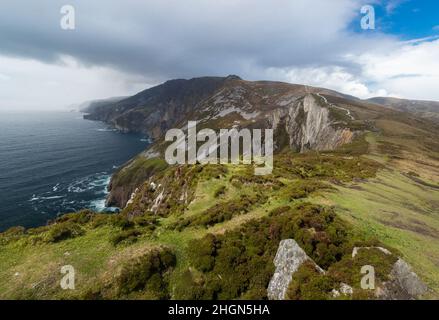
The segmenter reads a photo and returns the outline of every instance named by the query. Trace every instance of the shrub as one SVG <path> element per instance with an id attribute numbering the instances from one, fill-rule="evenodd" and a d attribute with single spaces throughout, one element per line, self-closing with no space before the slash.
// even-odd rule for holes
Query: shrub
<path id="1" fill-rule="evenodd" d="M 111 237 L 110 241 L 113 245 L 117 245 L 123 242 L 127 244 L 129 244 L 133 243 L 137 241 L 137 237 L 141 235 L 141 232 L 133 229 L 131 230 L 127 230 L 119 232 Z"/>
<path id="2" fill-rule="evenodd" d="M 292 200 L 299 199 L 308 197 L 310 194 L 318 190 L 329 189 L 333 188 L 329 185 L 316 180 L 302 180 L 295 182 L 293 185 L 289 187 L 287 191 L 291 201 Z"/>
<path id="3" fill-rule="evenodd" d="M 53 242 L 53 243 L 80 236 L 86 232 L 81 228 L 81 226 L 76 223 L 69 221 L 58 223 L 51 225 L 45 239 L 46 242 Z"/>
<path id="4" fill-rule="evenodd" d="M 86 209 L 78 212 L 72 213 L 70 213 L 62 215 L 55 220 L 55 223 L 60 223 L 69 221 L 73 223 L 78 223 L 76 224 L 84 225 L 91 221 L 94 217 L 96 213 L 90 210 Z"/>
<path id="5" fill-rule="evenodd" d="M 225 194 L 226 190 L 226 186 L 222 185 L 224 186 L 220 186 L 216 191 L 215 190 L 214 197 L 217 198 Z"/>
<path id="6" fill-rule="evenodd" d="M 202 214 L 187 218 L 181 218 L 174 226 L 174 228 L 180 231 L 189 226 L 201 226 L 208 227 L 231 219 L 235 216 L 248 213 L 254 205 L 265 203 L 269 198 L 265 195 L 260 194 L 254 195 L 247 195 L 243 194 L 239 199 L 230 200 L 225 202 L 218 203 L 205 211 Z"/>
<path id="7" fill-rule="evenodd" d="M 137 216 L 133 218 L 132 222 L 136 225 L 140 227 L 146 228 L 149 231 L 154 231 L 159 223 L 159 220 L 155 217 L 153 216 L 143 215 L 141 216 Z"/>
<path id="8" fill-rule="evenodd" d="M 108 224 L 112 218 L 112 216 L 108 214 L 95 214 L 91 220 L 90 224 L 92 228 L 97 228 L 104 225 Z"/>
<path id="9" fill-rule="evenodd" d="M 266 298 L 266 289 L 275 269 L 273 260 L 281 240 L 289 238 L 295 239 L 311 258 L 324 268 L 338 261 L 346 254 L 351 252 L 353 238 L 350 229 L 335 214 L 333 209 L 308 203 L 304 203 L 292 207 L 286 206 L 275 209 L 268 216 L 258 220 L 249 221 L 237 229 L 218 235 L 207 235 L 201 239 L 195 240 L 189 243 L 191 265 L 203 274 L 199 278 L 204 279 L 202 285 L 196 281 L 186 281 L 191 293 L 200 287 L 203 291 L 203 296 L 207 295 L 219 299 L 261 299 Z M 310 280 L 306 287 L 299 289 L 310 293 L 315 288 L 321 288 L 325 294 L 330 287 L 333 279 L 318 278 Z M 307 298 L 323 298 L 316 295 Z"/>
<path id="10" fill-rule="evenodd" d="M 216 240 L 215 235 L 209 234 L 199 240 L 195 240 L 190 243 L 189 248 L 190 248 L 189 253 L 191 257 L 195 267 L 199 270 L 205 272 L 212 270 L 215 261 L 216 249 Z"/>
<path id="11" fill-rule="evenodd" d="M 292 300 L 325 300 L 331 298 L 331 292 L 335 284 L 334 280 L 327 276 L 318 272 L 312 262 L 304 262 L 294 274 L 287 290 L 286 298 Z"/>
<path id="12" fill-rule="evenodd" d="M 111 215 L 109 221 L 112 226 L 119 228 L 122 230 L 126 230 L 132 228 L 134 225 L 134 223 L 128 219 L 125 215 L 119 214 L 114 214 L 116 215 Z"/>
<path id="13" fill-rule="evenodd" d="M 4 245 L 17 240 L 21 238 L 25 233 L 25 231 L 26 231 L 24 227 L 18 226 L 19 227 L 14 227 L 10 228 L 4 232 L 2 233 L 0 233 L 0 245 Z"/>
<path id="14" fill-rule="evenodd" d="M 168 283 L 165 277 L 165 272 L 169 269 L 175 266 L 176 262 L 175 254 L 168 248 L 162 248 L 158 249 L 153 249 L 142 255 L 125 262 L 116 276 L 115 283 L 119 295 L 126 295 L 136 291 L 146 291 L 150 293 L 158 299 L 164 299 L 169 298 L 168 288 L 167 290 Z"/>

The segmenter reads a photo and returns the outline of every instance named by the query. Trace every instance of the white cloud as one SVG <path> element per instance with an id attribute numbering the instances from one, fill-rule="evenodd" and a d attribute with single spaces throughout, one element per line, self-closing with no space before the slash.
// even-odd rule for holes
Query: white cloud
<path id="1" fill-rule="evenodd" d="M 364 82 L 346 69 L 338 66 L 332 66 L 328 67 L 323 67 L 295 68 L 287 70 L 270 70 L 271 76 L 272 78 L 277 77 L 281 77 L 285 81 L 330 89 L 362 98 L 366 98 L 374 96 L 378 96 L 387 95 L 386 90 L 382 89 L 372 92 Z"/>
<path id="2" fill-rule="evenodd" d="M 428 41 L 420 40 L 405 42 L 389 42 L 387 47 L 380 47 L 374 48 L 361 54 L 346 54 L 343 62 L 348 63 L 348 67 L 341 65 L 285 68 L 272 68 L 266 71 L 267 77 L 295 83 L 301 83 L 331 89 L 362 98 L 368 98 L 376 96 L 389 96 L 413 99 L 439 100 L 439 92 L 438 88 L 439 74 L 439 40 Z"/>
<path id="3" fill-rule="evenodd" d="M 439 46 L 439 40 L 435 40 L 414 44 L 409 44 L 403 43 L 398 47 L 388 52 L 376 52 L 366 53 L 358 57 L 358 62 L 362 68 L 362 78 L 366 79 L 372 83 L 371 87 L 381 87 L 394 94 L 402 97 L 416 99 L 426 99 L 439 100 L 439 90 L 437 90 L 439 81 Z"/>
<path id="4" fill-rule="evenodd" d="M 393 14 L 396 9 L 405 2 L 409 1 L 407 0 L 388 0 L 386 6 L 385 6 L 387 14 Z"/>
<path id="5" fill-rule="evenodd" d="M 65 108 L 74 103 L 79 103 L 87 100 L 135 93 L 147 87 L 145 80 L 138 76 L 134 76 L 105 67 L 87 67 L 80 64 L 73 58 L 64 56 L 58 64 L 49 64 L 30 59 L 16 58 L 0 56 L 0 82 L 0 110 L 27 110 L 36 109 L 49 110 Z"/>
<path id="6" fill-rule="evenodd" d="M 67 33 L 59 28 L 59 7 L 65 3 L 61 0 L 30 2 L 26 0 L 3 0 L 0 16 L 0 84 L 0 109 L 12 108 L 54 108 L 90 99 L 129 94 L 145 88 L 148 83 L 153 84 L 172 78 L 188 78 L 196 76 L 237 74 L 251 80 L 265 79 L 287 81 L 325 87 L 363 98 L 379 95 L 394 95 L 412 98 L 439 99 L 435 85 L 438 74 L 437 55 L 437 42 L 434 38 L 420 39 L 404 42 L 378 31 L 359 33 L 350 32 L 349 28 L 359 17 L 360 9 L 365 1 L 355 0 L 328 1 L 324 0 L 245 0 L 225 1 L 175 0 L 149 1 L 127 0 L 123 2 L 114 0 L 98 1 L 75 0 L 77 29 Z M 402 1 L 389 1 L 387 8 L 390 14 Z M 382 4 L 382 0 L 371 0 L 372 4 Z"/>

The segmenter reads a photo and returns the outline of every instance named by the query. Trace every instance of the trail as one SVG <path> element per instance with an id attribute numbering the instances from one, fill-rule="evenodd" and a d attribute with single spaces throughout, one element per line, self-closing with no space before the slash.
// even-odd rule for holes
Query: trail
<path id="1" fill-rule="evenodd" d="M 325 101 L 325 103 L 332 107 L 343 110 L 345 111 L 347 115 L 351 120 L 355 120 L 355 118 L 351 115 L 351 111 L 345 108 L 337 106 L 333 104 L 328 102 L 327 98 L 326 98 L 319 93 L 316 94 Z"/>

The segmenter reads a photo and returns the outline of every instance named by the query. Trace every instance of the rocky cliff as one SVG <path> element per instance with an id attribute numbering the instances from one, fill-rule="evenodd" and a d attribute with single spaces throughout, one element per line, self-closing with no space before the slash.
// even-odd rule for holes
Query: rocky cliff
<path id="1" fill-rule="evenodd" d="M 329 90 L 285 83 L 261 81 L 255 82 L 245 81 L 236 76 L 222 77 L 206 77 L 187 80 L 173 80 L 144 91 L 132 97 L 104 105 L 95 106 L 85 117 L 87 119 L 105 121 L 123 132 L 141 132 L 151 137 L 154 143 L 149 150 L 140 156 L 146 159 L 163 156 L 164 146 L 164 133 L 171 128 L 184 128 L 188 121 L 198 120 L 201 128 L 221 129 L 242 128 L 273 128 L 275 132 L 275 148 L 279 150 L 287 146 L 297 152 L 304 152 L 310 150 L 332 150 L 353 140 L 357 130 L 350 127 L 354 119 L 350 110 L 332 103 L 325 97 L 337 97 L 345 104 L 353 98 Z M 119 185 L 117 176 L 127 172 L 126 168 L 121 168 L 110 184 L 111 191 L 108 203 L 112 205 L 124 206 L 139 184 L 126 183 Z M 132 161 L 126 167 L 132 167 Z M 142 180 L 149 177 L 142 175 Z"/>

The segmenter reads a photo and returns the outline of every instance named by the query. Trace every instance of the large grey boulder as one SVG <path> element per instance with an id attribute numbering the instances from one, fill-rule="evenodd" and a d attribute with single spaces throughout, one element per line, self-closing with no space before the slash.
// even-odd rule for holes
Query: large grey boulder
<path id="1" fill-rule="evenodd" d="M 416 299 L 420 297 L 426 293 L 428 289 L 426 285 L 422 282 L 415 272 L 413 272 L 409 264 L 402 259 L 398 259 L 395 263 L 390 274 L 390 280 L 386 282 L 381 290 L 378 290 L 378 298 L 382 299 L 391 300 L 411 300 Z"/>
<path id="2" fill-rule="evenodd" d="M 276 269 L 267 289 L 267 295 L 269 300 L 284 300 L 289 285 L 293 275 L 305 261 L 309 260 L 312 261 L 307 255 L 303 249 L 299 246 L 295 240 L 291 239 L 287 239 L 280 242 L 277 253 L 275 257 L 274 262 Z M 323 273 L 324 271 L 316 265 L 316 269 Z"/>

